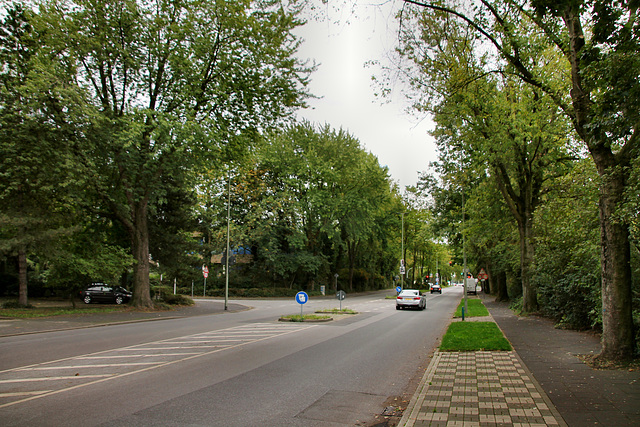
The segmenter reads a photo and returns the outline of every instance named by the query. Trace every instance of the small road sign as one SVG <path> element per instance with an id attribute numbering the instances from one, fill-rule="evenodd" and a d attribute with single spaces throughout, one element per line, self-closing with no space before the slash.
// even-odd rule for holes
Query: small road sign
<path id="1" fill-rule="evenodd" d="M 345 299 L 346 295 L 346 293 L 342 290 L 341 290 L 337 292 L 336 297 L 341 301 Z"/>
<path id="2" fill-rule="evenodd" d="M 487 274 L 483 268 L 481 268 L 480 273 L 479 271 L 478 277 L 480 280 L 484 280 L 488 279 L 488 275 Z"/>
<path id="3" fill-rule="evenodd" d="M 302 291 L 301 291 L 297 293 L 295 298 L 297 303 L 301 304 L 305 304 L 308 300 L 308 296 L 306 292 Z"/>
<path id="4" fill-rule="evenodd" d="M 402 290 L 403 289 L 399 286 L 398 287 L 397 285 L 396 290 L 399 294 Z"/>

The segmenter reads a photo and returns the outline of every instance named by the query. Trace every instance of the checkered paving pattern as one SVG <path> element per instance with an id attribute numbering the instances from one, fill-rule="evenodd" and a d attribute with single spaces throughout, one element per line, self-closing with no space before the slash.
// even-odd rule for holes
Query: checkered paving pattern
<path id="1" fill-rule="evenodd" d="M 406 421 L 405 426 L 532 426 L 567 426 L 526 369 L 515 352 L 436 352 L 423 380 L 416 400 L 410 405 L 408 418 L 406 413 L 402 421 Z"/>

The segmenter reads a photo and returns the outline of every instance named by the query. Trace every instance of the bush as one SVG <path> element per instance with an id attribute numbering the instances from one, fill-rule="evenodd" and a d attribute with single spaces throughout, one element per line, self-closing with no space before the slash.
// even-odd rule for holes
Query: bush
<path id="1" fill-rule="evenodd" d="M 21 304 L 17 301 L 8 301 L 2 304 L 2 308 L 9 309 L 23 309 L 25 308 L 30 309 L 34 308 L 34 306 L 30 304 L 25 305 L 27 306 Z"/>
<path id="2" fill-rule="evenodd" d="M 191 298 L 184 295 L 178 294 L 163 294 L 163 301 L 170 305 L 174 305 L 191 306 L 195 304 Z"/>

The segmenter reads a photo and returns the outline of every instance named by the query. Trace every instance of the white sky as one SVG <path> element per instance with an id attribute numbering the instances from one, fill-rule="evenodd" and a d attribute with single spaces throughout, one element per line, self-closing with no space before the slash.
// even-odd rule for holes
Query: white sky
<path id="1" fill-rule="evenodd" d="M 426 171 L 430 162 L 436 161 L 436 150 L 432 139 L 427 133 L 432 126 L 431 120 L 420 120 L 406 112 L 407 103 L 398 86 L 390 103 L 375 97 L 371 77 L 375 74 L 381 78 L 377 68 L 364 67 L 367 61 L 376 60 L 386 65 L 387 52 L 393 50 L 397 43 L 396 20 L 392 9 L 397 9 L 401 2 L 378 0 L 351 0 L 355 5 L 354 10 L 344 6 L 337 11 L 326 5 L 324 12 L 329 18 L 320 23 L 312 20 L 295 32 L 305 40 L 299 51 L 299 57 L 313 59 L 319 64 L 318 70 L 311 76 L 310 92 L 322 98 L 308 101 L 311 108 L 301 111 L 299 116 L 319 124 L 327 124 L 336 129 L 342 128 L 358 139 L 364 148 L 377 156 L 380 164 L 388 167 L 392 179 L 399 183 L 401 191 L 407 186 L 416 184 L 419 171 Z"/>

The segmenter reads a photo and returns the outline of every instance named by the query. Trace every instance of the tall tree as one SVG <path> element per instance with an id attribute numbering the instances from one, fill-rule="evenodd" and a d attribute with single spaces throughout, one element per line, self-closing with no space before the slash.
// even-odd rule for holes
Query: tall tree
<path id="1" fill-rule="evenodd" d="M 570 133 L 563 116 L 558 114 L 547 96 L 516 79 L 510 78 L 507 69 L 502 72 L 485 72 L 485 58 L 475 58 L 473 52 L 480 47 L 476 35 L 452 28 L 447 14 L 439 12 L 419 17 L 423 25 L 407 28 L 402 37 L 404 43 L 400 52 L 417 65 L 419 73 L 410 80 L 413 86 L 428 93 L 419 98 L 414 97 L 414 106 L 433 112 L 437 127 L 434 134 L 442 140 L 440 147 L 448 143 L 450 148 L 441 150 L 441 156 L 460 156 L 463 152 L 477 167 L 482 176 L 487 175 L 494 181 L 517 224 L 520 237 L 520 272 L 524 311 L 533 312 L 538 310 L 537 298 L 531 276 L 534 261 L 533 228 L 534 213 L 540 202 L 545 181 L 563 172 L 562 163 L 571 159 L 567 154 L 567 137 Z M 434 47 L 432 53 L 415 47 L 416 42 Z"/>
<path id="2" fill-rule="evenodd" d="M 72 232 L 75 200 L 82 183 L 82 168 L 75 167 L 74 162 L 80 126 L 86 119 L 79 94 L 66 78 L 55 75 L 55 63 L 51 63 L 48 57 L 38 57 L 40 46 L 32 25 L 33 13 L 21 5 L 15 5 L 6 11 L 0 30 L 0 234 L 0 251 L 17 258 L 19 283 L 19 303 L 28 305 L 27 257 L 38 251 L 45 252 L 49 243 Z"/>
<path id="3" fill-rule="evenodd" d="M 215 0 L 45 0 L 41 6 L 40 35 L 47 55 L 55 56 L 65 69 L 89 95 L 98 116 L 87 136 L 86 158 L 93 171 L 93 188 L 129 233 L 134 263 L 134 306 L 152 305 L 149 288 L 149 207 L 163 197 L 165 177 L 194 168 L 205 160 L 220 165 L 220 150 L 237 135 L 256 133 L 281 119 L 303 103 L 309 69 L 294 58 L 299 43 L 290 31 L 303 23 L 296 18 L 298 11 L 294 2 L 288 8 L 281 2 L 273 0 L 242 0 L 234 2 Z"/>
<path id="4" fill-rule="evenodd" d="M 446 12 L 456 23 L 481 35 L 502 61 L 510 65 L 512 74 L 548 95 L 572 123 L 575 131 L 589 151 L 601 178 L 599 208 L 600 212 L 603 319 L 602 352 L 603 359 L 629 359 L 635 351 L 632 311 L 629 223 L 616 214 L 622 208 L 629 175 L 628 170 L 638 156 L 638 103 L 640 99 L 638 72 L 640 68 L 640 23 L 636 2 L 604 2 L 584 0 L 566 0 L 558 1 L 536 0 L 527 3 L 481 0 L 476 8 L 466 9 L 453 2 L 404 1 L 434 11 Z M 549 72 L 548 63 L 543 57 L 530 56 L 528 40 L 543 41 L 564 60 L 553 72 Z"/>

